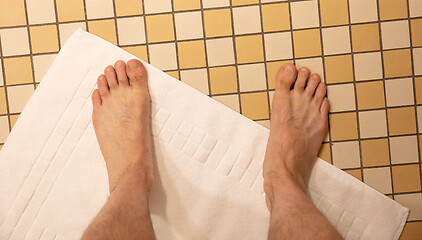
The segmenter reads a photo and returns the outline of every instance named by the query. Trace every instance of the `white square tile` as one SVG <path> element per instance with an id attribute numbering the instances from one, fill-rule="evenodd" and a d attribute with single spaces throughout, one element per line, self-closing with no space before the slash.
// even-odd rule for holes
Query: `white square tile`
<path id="1" fill-rule="evenodd" d="M 208 76 L 207 69 L 196 69 L 192 70 L 185 70 L 180 72 L 180 75 L 181 81 L 187 84 L 201 92 L 207 95 L 209 95 L 209 91 Z"/>
<path id="2" fill-rule="evenodd" d="M 252 91 L 261 90 L 265 90 L 267 85 L 266 84 L 265 66 L 264 63 L 259 63 L 257 64 L 238 65 L 239 88 L 241 92 Z"/>
<path id="3" fill-rule="evenodd" d="M 415 75 L 422 75 L 422 48 L 414 48 L 413 51 L 413 57 L 414 69 Z"/>
<path id="4" fill-rule="evenodd" d="M 114 11 L 113 0 L 85 0 L 87 19 L 92 19 L 105 18 L 114 17 Z"/>
<path id="5" fill-rule="evenodd" d="M 278 33 L 264 34 L 265 54 L 266 59 L 267 61 L 287 59 L 292 59 L 293 57 L 291 32 L 280 32 L 282 33 Z"/>
<path id="6" fill-rule="evenodd" d="M 324 71 L 323 67 L 322 58 L 320 57 L 315 57 L 317 58 L 298 59 L 296 61 L 296 66 L 297 68 L 304 67 L 308 67 L 306 68 L 310 69 L 311 73 L 315 73 L 319 74 L 320 77 L 322 82 L 324 82 Z"/>
<path id="7" fill-rule="evenodd" d="M 232 9 L 233 15 L 234 29 L 235 35 L 261 32 L 262 31 L 261 26 L 261 19 L 259 6 L 249 6 L 245 7 L 237 7 Z"/>
<path id="8" fill-rule="evenodd" d="M 31 1 L 26 1 L 26 4 L 28 16 L 28 20 L 29 24 L 34 24 L 51 23 L 56 21 L 55 8 L 54 4 L 54 0 L 29 0 Z"/>
<path id="9" fill-rule="evenodd" d="M 176 35 L 177 40 L 181 40 L 194 39 L 203 38 L 203 32 L 202 15 L 200 11 L 196 11 L 194 12 L 189 12 L 177 13 L 174 15 L 175 19 Z"/>
<path id="10" fill-rule="evenodd" d="M 362 80 L 369 80 L 382 79 L 383 77 L 382 65 L 381 54 L 380 52 L 374 52 L 372 53 L 355 54 L 354 57 L 354 64 L 355 76 L 357 81 Z"/>
<path id="11" fill-rule="evenodd" d="M 77 23 L 73 23 L 59 24 L 60 42 L 62 47 L 64 44 L 68 39 L 77 29 L 81 28 L 85 30 L 86 30 L 86 23 L 84 22 L 75 22 Z"/>
<path id="12" fill-rule="evenodd" d="M 274 95 L 275 91 L 273 90 L 271 92 L 270 90 L 268 94 L 269 96 L 270 108 L 270 112 L 271 111 L 273 100 Z"/>
<path id="13" fill-rule="evenodd" d="M 3 70 L 1 69 L 3 69 L 2 65 L 2 61 L 0 58 L 0 86 L 4 86 L 4 81 Z"/>
<path id="14" fill-rule="evenodd" d="M 390 168 L 388 167 L 383 167 L 379 168 L 375 168 L 363 169 L 363 174 L 364 182 L 370 186 L 384 194 L 391 194 L 392 192 L 391 175 Z"/>
<path id="15" fill-rule="evenodd" d="M 231 37 L 227 38 L 211 39 L 206 40 L 206 44 L 208 61 L 209 66 L 213 66 L 226 65 L 233 64 L 235 63 L 234 56 L 233 39 Z"/>
<path id="16" fill-rule="evenodd" d="M 354 85 L 355 84 L 351 83 L 350 84 L 328 85 L 327 88 L 327 94 L 328 98 L 330 101 L 330 112 L 336 112 L 347 111 L 356 110 Z"/>
<path id="17" fill-rule="evenodd" d="M 311 1 L 291 2 L 290 5 L 291 10 L 292 28 L 295 29 L 301 29 L 306 28 L 319 27 L 320 25 L 319 21 L 318 4 L 316 0 L 309 0 Z"/>
<path id="18" fill-rule="evenodd" d="M 410 17 L 417 17 L 422 16 L 422 1 L 420 0 L 409 0 Z"/>
<path id="19" fill-rule="evenodd" d="M 35 82 L 39 83 L 47 72 L 55 58 L 57 54 L 49 54 L 45 55 L 39 55 L 33 56 L 34 71 L 35 81 Z"/>
<path id="20" fill-rule="evenodd" d="M 386 115 L 385 110 L 377 110 L 375 111 L 369 111 L 359 112 L 359 125 L 360 137 L 363 138 L 382 137 L 387 136 L 387 132 Z"/>
<path id="21" fill-rule="evenodd" d="M 16 28 L 4 29 L 0 30 L 0 34 L 2 47 L 3 56 L 9 56 L 29 54 L 29 44 L 27 28 L 26 27 L 22 27 L 20 28 Z"/>
<path id="22" fill-rule="evenodd" d="M 409 24 L 408 20 L 404 20 L 400 21 L 395 21 L 383 22 L 381 23 L 381 27 L 382 43 L 383 49 L 391 49 L 398 48 L 411 47 L 410 46 Z"/>
<path id="23" fill-rule="evenodd" d="M 348 25 L 343 27 L 322 28 L 322 32 L 323 42 L 324 54 L 327 55 L 346 53 L 350 53 L 351 52 L 350 41 L 349 29 Z"/>
<path id="24" fill-rule="evenodd" d="M 377 21 L 378 19 L 378 13 L 377 0 L 349 0 L 350 17 L 351 23 L 357 23 L 366 22 Z"/>
<path id="25" fill-rule="evenodd" d="M 173 70 L 177 69 L 176 47 L 174 43 L 166 43 L 162 44 L 158 44 L 148 45 L 149 49 L 150 63 L 160 69 L 164 71 L 167 70 Z"/>
<path id="26" fill-rule="evenodd" d="M 144 17 L 129 17 L 127 18 L 118 18 L 117 21 L 117 29 L 119 40 L 119 46 L 128 45 L 142 44 L 146 43 Z"/>
<path id="27" fill-rule="evenodd" d="M 418 162 L 418 148 L 417 137 L 415 136 L 406 136 L 402 137 L 394 137 L 390 138 L 390 145 L 391 163 L 394 164 L 410 163 L 414 162 Z"/>
<path id="28" fill-rule="evenodd" d="M 395 106 L 412 105 L 414 104 L 413 83 L 412 78 L 405 78 L 403 79 L 399 79 L 385 80 L 385 86 L 386 94 L 387 106 Z"/>
<path id="29" fill-rule="evenodd" d="M 239 96 L 236 94 L 232 95 L 228 95 L 214 96 L 212 98 L 223 104 L 228 107 L 237 112 L 240 112 L 239 101 Z"/>
<path id="30" fill-rule="evenodd" d="M 10 113 L 18 113 L 22 112 L 22 111 L 30 97 L 31 97 L 34 91 L 34 87 L 33 83 L 28 85 L 22 85 L 7 87 L 9 110 Z"/>
<path id="31" fill-rule="evenodd" d="M 9 123 L 8 116 L 0 116 L 0 143 L 4 143 L 6 140 L 9 134 Z"/>
<path id="32" fill-rule="evenodd" d="M 416 107 L 417 111 L 417 115 L 418 127 L 419 133 L 422 133 L 422 106 L 418 106 Z"/>
<path id="33" fill-rule="evenodd" d="M 422 220 L 422 193 L 412 193 L 410 194 L 401 194 L 395 195 L 395 200 L 402 205 L 410 209 L 408 220 L 410 221 L 417 220 Z"/>
<path id="34" fill-rule="evenodd" d="M 230 5 L 230 0 L 202 0 L 203 8 L 210 8 L 225 7 Z"/>
<path id="35" fill-rule="evenodd" d="M 360 167 L 360 159 L 359 142 L 357 141 L 347 141 L 349 142 L 344 142 L 332 143 L 332 147 L 333 165 L 341 169 L 356 168 Z"/>
<path id="36" fill-rule="evenodd" d="M 260 121 L 256 121 L 256 122 L 265 127 L 268 129 L 270 129 L 270 120 L 258 120 Z"/>
<path id="37" fill-rule="evenodd" d="M 159 13 L 171 12 L 172 10 L 172 0 L 143 0 L 144 2 L 144 11 L 146 14 Z"/>

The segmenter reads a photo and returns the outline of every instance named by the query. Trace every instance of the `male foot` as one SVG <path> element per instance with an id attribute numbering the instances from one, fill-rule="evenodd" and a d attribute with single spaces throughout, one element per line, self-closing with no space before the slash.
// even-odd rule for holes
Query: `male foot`
<path id="1" fill-rule="evenodd" d="M 152 141 L 150 130 L 150 99 L 148 89 L 146 71 L 141 62 L 137 60 L 131 60 L 126 63 L 122 61 L 117 61 L 114 66 L 110 66 L 106 67 L 103 74 L 99 76 L 97 82 L 98 88 L 92 93 L 93 111 L 92 118 L 93 124 L 100 148 L 105 160 L 109 177 L 109 189 L 111 193 L 126 176 L 132 171 L 136 171 L 136 175 L 140 177 L 141 183 L 148 194 L 152 188 L 153 180 Z"/>
<path id="2" fill-rule="evenodd" d="M 326 91 L 326 85 L 320 81 L 320 77 L 316 74 L 310 75 L 310 71 L 306 68 L 300 68 L 298 71 L 293 64 L 285 64 L 279 70 L 276 77 L 276 88 L 273 100 L 270 131 L 267 147 L 266 156 L 263 167 L 264 183 L 264 187 L 267 197 L 267 206 L 271 210 L 271 196 L 274 186 L 287 181 L 296 185 L 306 192 L 308 180 L 315 160 L 323 140 L 327 134 L 328 122 L 329 100 L 325 97 Z"/>

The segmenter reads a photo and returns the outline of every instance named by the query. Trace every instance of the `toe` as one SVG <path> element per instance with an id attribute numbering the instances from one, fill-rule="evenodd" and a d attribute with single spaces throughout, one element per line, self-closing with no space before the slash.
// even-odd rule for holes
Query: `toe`
<path id="1" fill-rule="evenodd" d="M 329 101 L 327 97 L 326 96 L 323 100 L 322 104 L 321 105 L 320 111 L 323 117 L 327 117 L 328 119 L 328 114 L 330 107 Z"/>
<path id="2" fill-rule="evenodd" d="M 115 65 L 114 65 L 117 76 L 117 78 L 119 86 L 129 86 L 128 75 L 127 77 L 126 70 L 126 65 L 124 61 L 120 60 L 116 62 Z"/>
<path id="3" fill-rule="evenodd" d="M 320 82 L 315 92 L 314 99 L 314 101 L 318 104 L 316 105 L 320 106 L 322 102 L 326 95 L 326 87 L 324 83 Z"/>
<path id="4" fill-rule="evenodd" d="M 308 95 L 313 96 L 315 92 L 316 89 L 321 81 L 321 80 L 318 74 L 314 73 L 315 74 L 312 74 L 308 81 L 305 91 Z"/>
<path id="5" fill-rule="evenodd" d="M 109 93 L 109 87 L 108 82 L 105 75 L 103 74 L 99 76 L 97 80 L 97 84 L 99 91 L 100 96 L 104 97 L 105 96 Z"/>
<path id="6" fill-rule="evenodd" d="M 101 105 L 102 101 L 100 94 L 98 89 L 95 89 L 92 94 L 92 101 L 94 109 L 98 108 Z"/>
<path id="7" fill-rule="evenodd" d="M 127 70 L 127 75 L 129 78 L 134 88 L 147 88 L 147 81 L 146 74 L 146 70 L 142 63 L 138 60 L 134 59 L 127 61 L 126 72 Z"/>
<path id="8" fill-rule="evenodd" d="M 292 64 L 288 63 L 281 66 L 276 75 L 276 89 L 289 90 L 290 90 L 296 79 L 297 72 L 296 67 Z"/>
<path id="9" fill-rule="evenodd" d="M 299 69 L 298 74 L 297 80 L 296 80 L 294 88 L 299 90 L 303 90 L 304 89 L 310 75 L 310 72 L 308 68 L 304 67 L 303 67 Z"/>
<path id="10" fill-rule="evenodd" d="M 106 67 L 104 71 L 108 84 L 110 88 L 111 89 L 112 89 L 118 86 L 118 84 L 115 70 L 113 66 L 110 65 Z"/>

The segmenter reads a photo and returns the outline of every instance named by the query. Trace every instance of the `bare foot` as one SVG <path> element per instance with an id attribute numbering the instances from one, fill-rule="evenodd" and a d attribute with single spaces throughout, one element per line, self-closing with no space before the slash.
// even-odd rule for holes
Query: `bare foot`
<path id="1" fill-rule="evenodd" d="M 315 160 L 323 140 L 327 134 L 328 122 L 329 100 L 325 98 L 326 90 L 325 84 L 320 81 L 320 77 L 316 74 L 310 75 L 308 68 L 300 68 L 298 72 L 293 64 L 285 64 L 279 70 L 276 77 L 276 88 L 273 100 L 270 131 L 267 147 L 266 156 L 263 167 L 264 181 L 264 189 L 267 194 L 267 204 L 269 204 L 268 200 L 268 196 L 274 184 L 282 182 L 287 178 L 294 181 L 302 190 L 306 192 L 308 180 Z"/>
<path id="2" fill-rule="evenodd" d="M 145 190 L 149 193 L 152 187 L 153 181 L 152 142 L 150 131 L 150 99 L 148 89 L 146 71 L 141 62 L 137 60 L 131 60 L 126 64 L 122 61 L 117 61 L 114 66 L 109 66 L 104 70 L 104 74 L 99 76 L 97 82 L 98 88 L 92 93 L 93 110 L 92 119 L 96 135 L 103 155 L 106 162 L 109 179 L 110 193 L 114 190 L 130 170 L 136 169 L 137 173 L 145 180 L 144 184 Z"/>

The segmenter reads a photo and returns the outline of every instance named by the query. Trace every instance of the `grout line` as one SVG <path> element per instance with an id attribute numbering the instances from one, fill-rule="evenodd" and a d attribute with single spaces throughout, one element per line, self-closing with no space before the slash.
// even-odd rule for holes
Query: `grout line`
<path id="1" fill-rule="evenodd" d="M 89 32 L 88 20 L 87 16 L 86 1 L 87 0 L 82 0 L 83 2 L 84 10 L 84 14 L 85 18 L 84 20 L 86 27 L 86 31 Z"/>
<path id="2" fill-rule="evenodd" d="M 61 49 L 62 45 L 60 35 L 59 24 L 58 17 L 57 4 L 56 0 L 53 0 L 55 14 L 55 18 L 56 22 L 55 23 L 57 30 L 57 34 L 58 44 L 59 50 Z M 35 69 L 34 70 L 35 72 Z"/>
<path id="3" fill-rule="evenodd" d="M 179 57 L 178 44 L 179 46 L 177 39 L 176 27 L 175 14 L 176 14 L 174 10 L 174 0 L 170 0 L 171 2 L 171 8 L 172 12 L 171 12 L 173 23 L 174 41 L 173 41 L 175 46 L 176 56 L 177 68 L 178 69 L 174 70 L 178 72 L 178 77 L 180 82 L 180 70 L 181 66 L 180 65 Z"/>
<path id="4" fill-rule="evenodd" d="M 36 89 L 35 74 L 34 63 L 33 58 L 32 39 L 31 40 L 30 26 L 29 26 L 27 28 L 26 26 L 28 37 L 29 50 L 30 56 L 31 68 L 32 78 L 32 82 L 34 90 Z M 26 20 L 28 24 L 29 25 L 28 9 L 27 8 L 27 0 L 24 0 L 25 16 Z M 10 131 L 11 129 L 10 116 L 9 115 L 9 119 Z"/>
<path id="5" fill-rule="evenodd" d="M 115 0 L 112 0 L 113 10 L 113 20 L 115 28 L 116 40 L 116 46 L 119 46 L 120 48 L 119 38 L 118 31 L 117 20 L 116 15 L 117 17 L 116 8 Z"/>
<path id="6" fill-rule="evenodd" d="M 205 59 L 206 65 L 207 76 L 208 92 L 208 96 L 211 97 L 212 90 L 211 87 L 210 73 L 210 69 L 208 61 L 207 42 L 206 38 L 205 25 L 205 19 L 204 12 L 203 3 L 204 2 L 200 1 L 200 7 L 202 26 L 202 32 L 204 40 Z M 180 78 L 181 80 L 181 77 Z"/>
<path id="7" fill-rule="evenodd" d="M 10 134 L 11 128 L 10 113 L 9 104 L 7 87 L 6 82 L 6 78 L 5 65 L 3 56 L 3 52 L 1 38 L 0 36 L 0 53 L 1 65 L 3 77 L 3 86 L 5 93 L 6 114 L 7 115 L 3 115 L 7 117 L 8 123 L 8 131 Z"/>
<path id="8" fill-rule="evenodd" d="M 142 15 L 141 15 L 143 19 L 144 27 L 145 38 L 145 42 L 147 57 L 146 61 L 149 63 L 150 63 L 149 45 L 148 38 L 147 28 L 146 23 L 145 10 L 145 6 L 144 1 L 141 1 L 142 7 Z"/>
<path id="9" fill-rule="evenodd" d="M 236 45 L 236 41 L 235 37 L 236 37 L 235 31 L 234 22 L 233 5 L 232 0 L 230 0 L 230 6 L 228 7 L 230 10 L 231 20 L 232 34 L 231 39 L 232 37 L 233 47 L 233 51 L 235 63 L 234 64 L 236 73 L 237 87 L 237 91 L 239 106 L 239 113 L 242 114 L 242 107 L 240 89 L 240 85 L 238 69 L 237 50 Z"/>

